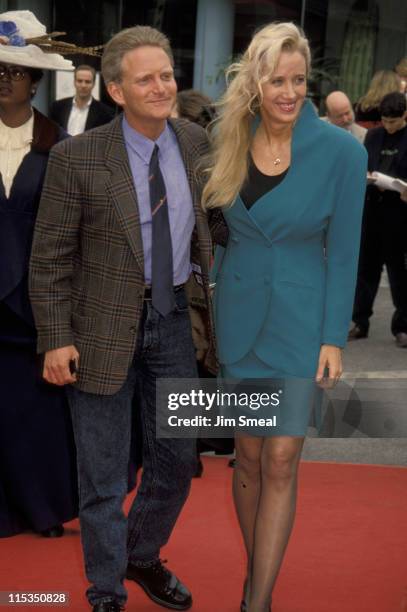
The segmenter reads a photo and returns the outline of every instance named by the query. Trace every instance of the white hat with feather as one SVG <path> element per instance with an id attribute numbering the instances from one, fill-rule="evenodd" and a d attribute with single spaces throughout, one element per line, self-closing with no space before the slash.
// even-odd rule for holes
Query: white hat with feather
<path id="1" fill-rule="evenodd" d="M 74 67 L 71 61 L 62 56 L 79 54 L 99 56 L 102 46 L 92 47 L 78 47 L 73 44 L 53 40 L 58 37 L 65 34 L 64 32 L 55 32 L 47 34 L 45 25 L 41 24 L 32 12 L 27 10 L 20 10 L 0 13 L 0 63 L 10 64 L 39 69 L 73 71 Z"/>

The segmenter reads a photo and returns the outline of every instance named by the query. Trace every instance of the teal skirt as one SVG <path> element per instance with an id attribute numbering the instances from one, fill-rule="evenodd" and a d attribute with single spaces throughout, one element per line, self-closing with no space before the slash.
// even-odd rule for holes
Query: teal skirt
<path id="1" fill-rule="evenodd" d="M 232 399 L 228 406 L 221 406 L 224 417 L 236 423 L 235 434 L 250 435 L 258 437 L 282 436 L 305 437 L 309 426 L 316 426 L 319 419 L 319 409 L 321 402 L 322 392 L 313 379 L 296 377 L 274 370 L 259 358 L 254 352 L 250 351 L 240 360 L 231 364 L 221 364 L 219 385 Z"/>

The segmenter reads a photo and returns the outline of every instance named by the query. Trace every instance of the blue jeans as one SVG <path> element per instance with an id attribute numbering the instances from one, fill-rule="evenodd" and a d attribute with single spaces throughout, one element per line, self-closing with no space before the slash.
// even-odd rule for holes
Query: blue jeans
<path id="1" fill-rule="evenodd" d="M 101 396 L 83 392 L 71 386 L 68 391 L 77 450 L 79 482 L 81 536 L 87 577 L 91 585 L 86 594 L 91 605 L 112 599 L 123 605 L 128 597 L 123 582 L 128 562 L 143 565 L 158 559 L 160 548 L 167 542 L 189 492 L 191 479 L 196 467 L 196 442 L 190 439 L 157 439 L 155 433 L 155 378 L 193 378 L 198 377 L 185 291 L 181 290 L 175 293 L 177 308 L 165 318 L 156 312 L 149 301 L 145 301 L 134 358 L 125 385 L 113 396 Z M 132 406 L 141 411 L 143 434 L 143 471 L 141 483 L 127 519 L 121 509 L 127 492 L 127 486 Z"/>

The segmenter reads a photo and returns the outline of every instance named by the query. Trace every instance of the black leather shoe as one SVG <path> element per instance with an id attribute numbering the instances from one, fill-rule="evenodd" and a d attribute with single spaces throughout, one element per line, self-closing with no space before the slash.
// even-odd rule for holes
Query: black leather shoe
<path id="1" fill-rule="evenodd" d="M 358 339 L 367 338 L 368 336 L 368 330 L 361 327 L 357 325 L 354 325 L 351 329 L 348 334 L 348 341 L 356 340 Z"/>
<path id="2" fill-rule="evenodd" d="M 403 332 L 400 332 L 396 334 L 396 345 L 401 348 L 407 348 L 407 334 Z"/>
<path id="3" fill-rule="evenodd" d="M 40 533 L 43 537 L 52 538 L 56 538 L 61 537 L 64 533 L 64 529 L 63 525 L 59 524 L 45 530 L 40 531 Z"/>
<path id="4" fill-rule="evenodd" d="M 113 600 L 111 601 L 103 602 L 96 604 L 93 608 L 93 612 L 120 612 L 125 609 L 119 604 Z"/>
<path id="5" fill-rule="evenodd" d="M 167 608 L 178 610 L 186 610 L 190 608 L 192 604 L 192 597 L 189 591 L 178 579 L 174 574 L 164 567 L 162 560 L 158 560 L 148 567 L 140 567 L 129 563 L 127 569 L 126 577 L 134 581 L 141 586 L 149 597 L 157 604 Z"/>

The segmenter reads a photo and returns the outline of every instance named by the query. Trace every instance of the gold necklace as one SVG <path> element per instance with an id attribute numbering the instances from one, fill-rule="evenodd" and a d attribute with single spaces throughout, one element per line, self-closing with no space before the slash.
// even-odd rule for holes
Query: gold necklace
<path id="1" fill-rule="evenodd" d="M 280 156 L 276 156 L 272 161 L 273 165 L 275 166 L 279 166 L 282 162 L 282 160 Z M 264 135 L 263 138 L 265 141 L 266 147 L 270 146 L 269 145 L 267 138 L 266 139 Z"/>

